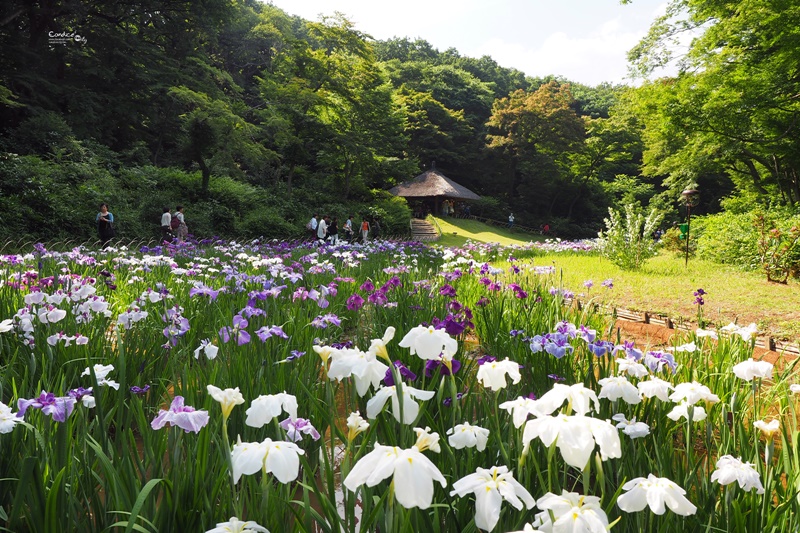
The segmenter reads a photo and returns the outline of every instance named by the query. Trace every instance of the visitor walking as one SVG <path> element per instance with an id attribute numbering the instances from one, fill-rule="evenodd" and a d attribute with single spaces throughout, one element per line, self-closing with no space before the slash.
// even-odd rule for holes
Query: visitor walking
<path id="1" fill-rule="evenodd" d="M 316 239 L 318 226 L 317 213 L 314 213 L 310 221 L 307 223 L 306 228 L 308 234 L 308 238 L 312 241 Z"/>
<path id="2" fill-rule="evenodd" d="M 370 225 L 365 216 L 362 220 L 361 227 L 361 233 L 362 241 L 363 243 L 367 243 L 370 229 Z"/>
<path id="3" fill-rule="evenodd" d="M 161 229 L 161 241 L 172 241 L 172 217 L 169 206 L 162 209 L 162 214 L 160 223 Z"/>
<path id="4" fill-rule="evenodd" d="M 345 223 L 344 228 L 345 238 L 348 243 L 352 243 L 354 239 L 353 215 L 350 215 Z"/>
<path id="5" fill-rule="evenodd" d="M 334 217 L 331 222 L 328 226 L 327 231 L 328 235 L 328 239 L 331 245 L 335 245 L 338 244 L 338 217 Z"/>
<path id="6" fill-rule="evenodd" d="M 318 223 L 317 228 L 317 232 L 316 234 L 317 238 L 320 242 L 320 245 L 324 243 L 327 236 L 327 222 L 329 218 L 326 214 Z"/>
<path id="7" fill-rule="evenodd" d="M 108 242 L 115 236 L 115 230 L 113 225 L 114 221 L 114 217 L 112 213 L 108 211 L 108 207 L 106 203 L 102 203 L 100 206 L 100 211 L 96 216 L 96 222 L 101 246 L 104 250 L 108 246 Z"/>
<path id="8" fill-rule="evenodd" d="M 182 205 L 177 205 L 174 217 L 178 222 L 177 226 L 175 230 L 175 235 L 179 242 L 183 242 L 188 235 L 188 227 L 185 221 L 184 208 Z M 175 227 L 175 224 L 172 225 Z"/>

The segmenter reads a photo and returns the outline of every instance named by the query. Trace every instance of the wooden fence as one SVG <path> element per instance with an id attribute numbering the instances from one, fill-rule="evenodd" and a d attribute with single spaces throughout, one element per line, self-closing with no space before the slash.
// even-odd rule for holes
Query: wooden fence
<path id="1" fill-rule="evenodd" d="M 655 325 L 675 330 L 688 332 L 696 329 L 697 325 L 686 321 L 674 321 L 669 316 L 661 314 L 648 312 L 635 311 L 613 306 L 600 306 L 597 304 L 593 304 L 609 313 L 617 319 L 629 322 L 649 324 Z M 800 346 L 790 343 L 778 340 L 768 336 L 764 336 L 755 338 L 755 346 L 763 349 L 786 353 L 796 356 L 800 356 Z M 586 304 L 576 299 L 576 305 L 580 308 Z"/>

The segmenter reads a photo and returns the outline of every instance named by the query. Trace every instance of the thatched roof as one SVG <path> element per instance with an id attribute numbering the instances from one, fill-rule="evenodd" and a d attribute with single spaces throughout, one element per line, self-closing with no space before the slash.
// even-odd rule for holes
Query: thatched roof
<path id="1" fill-rule="evenodd" d="M 447 198 L 466 200 L 481 200 L 480 196 L 443 175 L 437 170 L 433 169 L 425 172 L 412 179 L 392 188 L 389 192 L 397 196 L 409 198 L 435 197 L 439 196 Z"/>

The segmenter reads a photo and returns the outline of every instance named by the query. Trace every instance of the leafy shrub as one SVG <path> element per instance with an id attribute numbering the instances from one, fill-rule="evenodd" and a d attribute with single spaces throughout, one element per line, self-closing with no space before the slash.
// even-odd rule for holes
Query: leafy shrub
<path id="1" fill-rule="evenodd" d="M 720 263 L 738 265 L 750 269 L 755 268 L 757 261 L 757 235 L 752 225 L 753 214 L 748 212 L 736 214 L 725 212 L 717 214 L 710 215 L 693 220 L 692 228 L 692 234 L 696 234 L 697 254 L 700 258 Z"/>
<path id="2" fill-rule="evenodd" d="M 663 215 L 653 208 L 647 216 L 631 204 L 627 204 L 625 208 L 625 218 L 619 211 L 609 208 L 609 218 L 605 219 L 606 231 L 599 234 L 599 245 L 602 255 L 621 268 L 631 270 L 640 268 L 646 260 L 657 254 L 657 247 L 652 235 L 658 227 Z"/>
<path id="3" fill-rule="evenodd" d="M 260 208 L 247 211 L 243 217 L 239 226 L 239 233 L 245 237 L 254 237 L 267 236 L 271 238 L 287 239 L 300 238 L 305 234 L 298 225 L 286 220 L 283 214 L 274 208 L 270 207 L 262 207 Z"/>
<path id="4" fill-rule="evenodd" d="M 372 206 L 368 209 L 370 216 L 380 221 L 382 236 L 388 236 L 407 235 L 410 231 L 411 210 L 404 198 L 395 196 L 386 191 L 374 190 L 375 199 Z"/>
<path id="5" fill-rule="evenodd" d="M 757 251 L 759 264 L 766 275 L 768 281 L 782 283 L 786 283 L 791 271 L 797 270 L 800 265 L 800 228 L 793 226 L 787 231 L 782 231 L 778 226 L 775 219 L 762 212 L 757 212 L 752 223 L 758 233 L 758 240 Z"/>
<path id="6" fill-rule="evenodd" d="M 685 238 L 678 227 L 671 227 L 664 233 L 659 242 L 660 247 L 668 251 L 672 252 L 677 256 L 684 257 L 686 253 L 686 242 Z M 696 255 L 699 232 L 694 230 L 696 226 L 692 225 L 689 237 L 689 246 L 688 253 L 691 258 Z"/>
<path id="7" fill-rule="evenodd" d="M 507 219 L 508 213 L 508 208 L 501 201 L 496 198 L 484 196 L 479 200 L 475 201 L 472 205 L 471 210 L 471 214 L 497 220 L 503 220 Z"/>

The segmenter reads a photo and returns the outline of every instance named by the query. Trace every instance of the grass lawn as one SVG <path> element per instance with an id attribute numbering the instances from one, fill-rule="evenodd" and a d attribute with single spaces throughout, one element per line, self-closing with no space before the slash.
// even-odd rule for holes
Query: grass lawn
<path id="1" fill-rule="evenodd" d="M 743 326 L 755 321 L 762 333 L 767 333 L 781 340 L 800 341 L 800 283 L 793 280 L 787 285 L 768 283 L 762 273 L 742 271 L 734 267 L 691 258 L 686 268 L 683 259 L 667 252 L 646 262 L 642 270 L 634 272 L 622 270 L 598 255 L 564 254 L 551 254 L 535 259 L 538 265 L 554 265 L 558 270 L 553 282 L 555 286 L 562 278 L 564 287 L 588 298 L 597 297 L 607 303 L 634 310 L 665 314 L 676 320 L 682 319 L 697 322 L 697 310 L 693 294 L 699 287 L 708 292 L 703 308 L 704 318 L 712 324 L 725 325 L 734 321 Z M 519 244 L 543 238 L 486 225 L 473 220 L 453 219 L 437 219 L 443 232 L 442 238 L 435 243 L 445 246 L 460 246 L 468 239 L 485 242 L 498 242 L 502 244 Z M 610 291 L 599 285 L 601 281 L 611 278 L 615 287 Z M 594 287 L 587 291 L 583 284 L 588 280 L 594 281 Z"/>
<path id="2" fill-rule="evenodd" d="M 504 227 L 491 226 L 475 220 L 451 218 L 442 218 L 429 216 L 428 220 L 435 219 L 442 231 L 442 236 L 435 244 L 446 246 L 461 246 L 468 240 L 483 242 L 496 242 L 503 245 L 518 244 L 524 244 L 531 241 L 544 240 L 541 235 L 532 235 L 528 233 L 519 231 L 510 231 Z"/>

